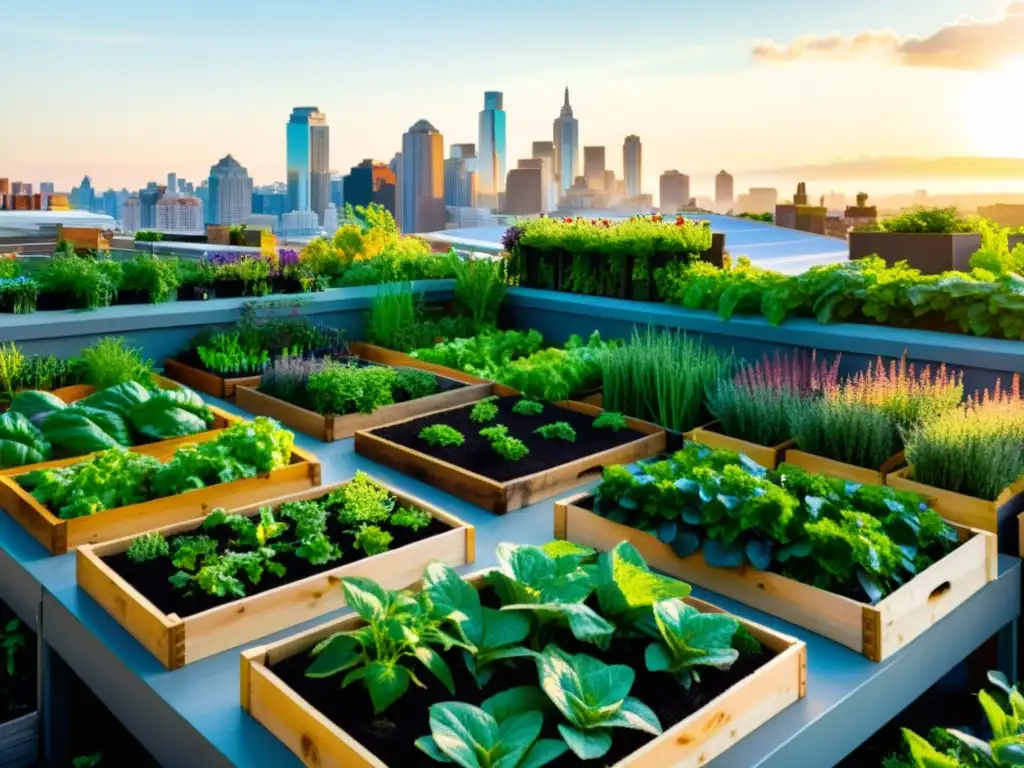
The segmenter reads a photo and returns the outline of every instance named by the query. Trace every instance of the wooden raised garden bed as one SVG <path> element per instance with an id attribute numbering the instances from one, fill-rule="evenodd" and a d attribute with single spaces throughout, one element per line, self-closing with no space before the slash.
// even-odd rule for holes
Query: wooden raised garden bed
<path id="1" fill-rule="evenodd" d="M 28 768 L 37 764 L 39 756 L 39 717 L 37 712 L 33 712 L 0 724 L 0 768 Z"/>
<path id="2" fill-rule="evenodd" d="M 999 535 L 1000 551 L 1013 554 L 1024 551 L 1024 535 L 1019 540 L 1023 545 L 1018 547 L 1018 537 L 1013 530 L 1013 521 L 1024 512 L 1024 476 L 1004 491 L 995 501 L 988 501 L 920 483 L 910 479 L 911 467 L 906 467 L 887 476 L 886 484 L 895 489 L 914 492 L 929 500 L 937 511 L 945 518 L 959 524 L 990 532 Z"/>
<path id="3" fill-rule="evenodd" d="M 164 369 L 169 377 L 199 392 L 212 396 L 227 399 L 234 397 L 236 386 L 257 386 L 261 379 L 260 375 L 231 378 L 224 378 L 218 375 L 192 366 L 173 358 L 167 358 L 164 362 Z"/>
<path id="4" fill-rule="evenodd" d="M 235 388 L 236 402 L 238 406 L 252 413 L 273 418 L 285 425 L 322 441 L 331 442 L 351 437 L 356 431 L 429 413 L 437 410 L 474 402 L 490 394 L 491 387 L 490 383 L 470 384 L 454 380 L 436 374 L 440 390 L 435 394 L 378 408 L 371 413 L 352 413 L 344 415 L 321 414 L 259 391 L 256 387 L 241 385 Z"/>
<path id="5" fill-rule="evenodd" d="M 863 484 L 885 485 L 887 476 L 905 465 L 905 458 L 902 452 L 890 458 L 877 470 L 865 468 L 794 449 L 787 449 L 784 455 L 784 461 L 802 468 L 808 471 Z"/>
<path id="6" fill-rule="evenodd" d="M 735 616 L 748 632 L 777 655 L 696 711 L 673 725 L 665 724 L 665 732 L 615 764 L 616 768 L 664 768 L 700 768 L 805 695 L 806 687 L 806 647 L 803 642 Z M 241 667 L 241 706 L 280 740 L 309 768 L 390 768 L 351 735 L 308 702 L 274 672 L 274 666 L 308 651 L 316 644 L 334 633 L 356 629 L 363 621 L 353 614 L 278 642 L 242 652 Z M 425 710 L 422 724 L 403 722 L 395 737 L 414 739 L 429 732 Z M 704 613 L 721 613 L 720 608 L 689 597 L 686 602 Z M 480 589 L 485 571 L 466 579 Z M 434 764 L 424 756 L 422 765 Z"/>
<path id="7" fill-rule="evenodd" d="M 873 661 L 881 661 L 896 653 L 998 576 L 998 556 L 994 534 L 954 524 L 962 542 L 960 547 L 873 606 L 799 582 L 769 571 L 760 571 L 746 565 L 733 569 L 709 567 L 701 553 L 680 559 L 671 546 L 642 531 L 605 519 L 585 506 L 594 498 L 591 494 L 582 493 L 555 504 L 555 537 L 601 550 L 624 540 L 634 545 L 651 568 L 725 596 L 812 631 L 860 653 Z"/>
<path id="8" fill-rule="evenodd" d="M 795 443 L 791 440 L 776 446 L 765 446 L 731 437 L 716 430 L 716 421 L 711 424 L 697 428 L 686 435 L 688 439 L 715 449 L 730 450 L 743 454 L 767 469 L 776 469 L 779 463 L 783 462 L 783 457 Z"/>
<path id="9" fill-rule="evenodd" d="M 319 485 L 321 481 L 321 465 L 315 455 L 293 446 L 290 464 L 263 476 L 209 486 L 177 495 L 126 506 L 72 519 L 61 519 L 45 507 L 17 483 L 17 477 L 25 473 L 23 467 L 0 476 L 0 506 L 6 511 L 52 554 L 57 555 L 71 551 L 84 544 L 98 543 L 193 519 L 219 507 L 232 509 L 304 490 Z M 167 462 L 179 448 L 216 439 L 223 430 L 213 430 L 194 435 L 129 449 L 133 452 L 151 456 L 161 461 Z M 34 469 L 65 467 L 86 460 L 92 455 L 34 465 Z"/>
<path id="10" fill-rule="evenodd" d="M 557 495 L 599 477 L 605 466 L 629 463 L 664 452 L 666 445 L 665 431 L 656 426 L 636 419 L 626 419 L 626 428 L 617 433 L 591 427 L 592 421 L 603 412 L 600 408 L 576 402 L 546 403 L 544 413 L 536 416 L 520 416 L 510 412 L 517 398 L 503 397 L 497 401 L 501 413 L 490 423 L 475 423 L 468 418 L 472 406 L 459 406 L 404 420 L 370 430 L 361 430 L 355 433 L 356 452 L 497 514 L 502 514 Z M 480 428 L 499 424 L 508 426 L 511 434 L 526 442 L 532 453 L 516 463 L 506 460 L 493 451 L 488 441 L 477 434 Z M 465 442 L 462 446 L 432 448 L 418 436 L 422 428 L 435 425 L 450 425 L 464 434 Z M 546 440 L 532 433 L 533 427 L 564 420 L 576 429 L 577 441 Z"/>
<path id="11" fill-rule="evenodd" d="M 82 546 L 77 553 L 77 583 L 167 668 L 172 670 L 222 651 L 345 607 L 345 599 L 337 581 L 344 577 L 367 577 L 390 589 L 401 589 L 417 581 L 430 563 L 439 561 L 456 567 L 475 561 L 475 529 L 461 520 L 406 494 L 384 485 L 400 504 L 424 510 L 447 530 L 427 534 L 417 540 L 384 553 L 352 561 L 353 551 L 346 549 L 342 559 L 323 565 L 318 573 L 186 616 L 163 612 L 105 560 L 125 552 L 136 536 L 130 536 L 103 544 Z M 247 517 L 258 516 L 261 509 L 290 502 L 320 499 L 346 483 L 342 483 L 313 489 L 233 510 Z M 166 537 L 192 532 L 202 525 L 203 517 L 158 529 Z"/>

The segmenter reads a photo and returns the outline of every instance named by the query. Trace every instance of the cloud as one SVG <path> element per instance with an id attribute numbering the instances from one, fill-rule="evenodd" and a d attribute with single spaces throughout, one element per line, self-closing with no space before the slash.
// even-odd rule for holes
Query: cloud
<path id="1" fill-rule="evenodd" d="M 756 40 L 753 50 L 755 61 L 762 63 L 788 62 L 809 58 L 846 60 L 868 56 L 880 56 L 888 58 L 903 66 L 969 70 L 995 69 L 1011 58 L 1024 55 L 1024 0 L 1016 0 L 1008 5 L 1002 17 L 988 21 L 966 17 L 944 26 L 927 36 L 902 36 L 892 30 L 869 30 L 850 37 L 838 34 L 800 36 L 788 45 L 769 40 Z"/>

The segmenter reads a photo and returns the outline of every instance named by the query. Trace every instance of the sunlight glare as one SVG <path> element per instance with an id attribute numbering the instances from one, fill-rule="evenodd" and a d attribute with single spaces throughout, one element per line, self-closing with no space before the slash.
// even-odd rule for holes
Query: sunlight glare
<path id="1" fill-rule="evenodd" d="M 974 77 L 963 103 L 963 127 L 971 151 L 977 155 L 995 157 L 1024 157 L 1024 99 L 1019 98 L 1024 86 L 1024 57 L 1014 59 L 1001 69 L 993 72 L 981 73 Z"/>

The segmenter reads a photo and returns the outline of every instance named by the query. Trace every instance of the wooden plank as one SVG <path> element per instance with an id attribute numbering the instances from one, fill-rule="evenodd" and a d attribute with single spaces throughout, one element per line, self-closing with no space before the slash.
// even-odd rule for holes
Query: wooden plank
<path id="1" fill-rule="evenodd" d="M 390 589 L 402 589 L 419 580 L 429 563 L 443 562 L 455 567 L 473 562 L 475 554 L 474 528 L 460 519 L 382 484 L 402 506 L 415 506 L 450 526 L 451 530 L 387 552 L 347 564 L 342 560 L 317 574 L 189 616 L 166 615 L 120 577 L 102 558 L 127 551 L 137 533 L 98 545 L 85 545 L 77 551 L 78 584 L 167 668 L 173 669 L 345 607 L 344 593 L 339 586 L 340 578 L 365 576 Z M 254 516 L 266 505 L 276 509 L 283 503 L 321 498 L 344 486 L 345 482 L 330 486 L 305 490 L 265 502 L 228 509 L 233 513 Z M 200 528 L 203 516 L 156 529 L 167 538 Z"/>
<path id="2" fill-rule="evenodd" d="M 616 768 L 661 768 L 670 765 L 700 768 L 806 693 L 806 647 L 802 642 L 737 616 L 739 623 L 779 655 L 631 755 L 616 764 Z M 244 708 L 311 768 L 327 766 L 342 768 L 388 768 L 351 736 L 312 707 L 272 672 L 271 665 L 306 651 L 332 633 L 352 630 L 362 623 L 358 616 L 349 615 L 261 648 L 246 651 L 242 656 L 241 694 Z M 688 597 L 687 602 L 703 612 L 721 612 L 716 606 Z M 479 589 L 485 570 L 466 578 Z"/>
<path id="3" fill-rule="evenodd" d="M 731 437 L 711 427 L 701 427 L 693 430 L 691 440 L 716 449 L 735 451 L 746 455 L 755 462 L 768 469 L 776 469 L 786 451 L 796 445 L 791 439 L 777 446 L 765 446 Z"/>
<path id="4" fill-rule="evenodd" d="M 265 476 L 214 485 L 181 494 L 100 512 L 93 515 L 66 520 L 60 519 L 42 505 L 25 489 L 20 486 L 12 474 L 21 475 L 24 471 L 0 473 L 0 505 L 52 554 L 62 554 L 84 544 L 97 543 L 204 515 L 214 508 L 239 506 L 299 491 L 321 483 L 321 465 L 313 455 L 293 447 L 292 463 Z M 152 456 L 165 462 L 183 445 L 202 443 L 216 438 L 222 430 L 213 430 L 195 435 L 131 449 L 135 452 Z M 48 462 L 41 466 L 54 467 L 79 463 L 89 457 Z"/>
<path id="5" fill-rule="evenodd" d="M 351 437 L 357 431 L 416 417 L 442 409 L 459 406 L 479 401 L 490 394 L 491 384 L 467 384 L 459 388 L 401 403 L 380 407 L 370 414 L 356 413 L 341 415 L 323 415 L 261 392 L 253 387 L 237 387 L 236 392 L 236 401 L 238 405 L 252 413 L 272 417 L 287 426 L 327 443 Z"/>
<path id="6" fill-rule="evenodd" d="M 784 460 L 808 471 L 820 473 L 825 475 L 863 484 L 885 485 L 886 481 L 886 476 L 904 464 L 903 454 L 899 454 L 887 460 L 879 470 L 875 470 L 864 468 L 793 449 L 785 450 Z"/>
<path id="7" fill-rule="evenodd" d="M 966 543 L 880 602 L 875 607 L 766 571 L 759 571 L 747 565 L 732 569 L 709 567 L 701 553 L 682 559 L 667 545 L 645 532 L 608 520 L 578 505 L 585 494 L 555 504 L 556 537 L 605 551 L 623 540 L 634 545 L 651 568 L 733 599 L 821 635 L 879 662 L 892 655 L 997 577 L 995 537 L 989 533 L 952 524 Z"/>
<path id="8" fill-rule="evenodd" d="M 250 376 L 226 379 L 214 374 L 190 366 L 172 358 L 167 358 L 164 362 L 165 371 L 170 378 L 200 392 L 216 397 L 227 399 L 234 397 L 236 386 L 257 386 L 262 376 Z"/>
<path id="9" fill-rule="evenodd" d="M 599 477 L 605 467 L 628 463 L 665 452 L 666 436 L 663 429 L 645 421 L 626 418 L 627 427 L 641 436 L 630 442 L 536 473 L 501 483 L 425 453 L 390 441 L 377 435 L 371 430 L 355 432 L 355 448 L 357 453 L 447 492 L 497 514 L 502 514 L 562 493 Z M 595 418 L 603 412 L 599 407 L 572 401 L 560 401 L 556 406 Z M 417 416 L 383 425 L 392 426 L 423 417 Z M 433 415 L 465 407 L 461 405 L 434 411 Z"/>
<path id="10" fill-rule="evenodd" d="M 40 731 L 40 719 L 37 712 L 33 712 L 0 724 L 0 768 L 27 768 L 37 765 L 39 757 Z"/>
<path id="11" fill-rule="evenodd" d="M 434 373 L 458 381 L 471 384 L 492 384 L 493 382 L 450 368 L 422 361 L 405 354 L 364 342 L 349 342 L 348 346 L 351 353 L 364 360 L 395 367 L 407 367 Z"/>
<path id="12" fill-rule="evenodd" d="M 1004 490 L 995 501 L 988 501 L 924 484 L 910 479 L 912 468 L 906 467 L 887 476 L 886 483 L 895 489 L 914 492 L 927 499 L 942 516 L 955 522 L 994 533 L 998 533 L 999 510 L 1024 492 L 1024 477 L 1019 478 L 1014 484 Z M 1024 546 L 1020 551 L 1024 554 Z"/>

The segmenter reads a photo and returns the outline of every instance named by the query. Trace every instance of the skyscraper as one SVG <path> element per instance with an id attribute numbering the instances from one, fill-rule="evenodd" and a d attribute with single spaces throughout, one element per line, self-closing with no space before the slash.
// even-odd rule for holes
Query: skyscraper
<path id="1" fill-rule="evenodd" d="M 522 167 L 520 162 L 520 167 L 509 171 L 507 177 L 507 189 L 504 213 L 518 215 L 524 215 L 541 213 L 544 204 L 543 183 L 543 167 Z M 542 165 L 543 160 L 533 160 L 538 166 Z"/>
<path id="2" fill-rule="evenodd" d="M 482 204 L 488 207 L 496 207 L 499 194 L 504 193 L 507 162 L 506 153 L 506 114 L 503 108 L 503 94 L 499 92 L 484 92 L 484 108 L 479 114 L 479 150 L 477 192 Z"/>
<path id="3" fill-rule="evenodd" d="M 605 147 L 601 146 L 590 146 L 583 148 L 584 166 L 584 176 L 587 181 L 588 188 L 592 189 L 599 190 L 604 188 L 605 157 Z"/>
<path id="4" fill-rule="evenodd" d="M 477 195 L 479 187 L 479 167 L 475 144 L 451 144 L 450 149 L 450 157 L 444 161 L 444 197 L 446 206 L 461 207 L 472 207 L 476 205 Z"/>
<path id="5" fill-rule="evenodd" d="M 661 213 L 673 213 L 689 204 L 690 196 L 690 178 L 676 170 L 668 170 L 660 176 L 659 206 Z"/>
<path id="6" fill-rule="evenodd" d="M 70 196 L 70 203 L 72 208 L 87 211 L 91 211 L 95 202 L 95 192 L 89 176 L 85 176 L 79 186 L 72 189 Z M 13 188 L 12 190 L 13 195 L 17 193 Z"/>
<path id="7" fill-rule="evenodd" d="M 630 135 L 625 138 L 623 149 L 623 164 L 627 198 L 634 198 L 639 196 L 642 192 L 641 174 L 642 164 L 641 154 L 642 150 L 640 138 L 636 135 Z"/>
<path id="8" fill-rule="evenodd" d="M 556 180 L 556 166 L 553 142 L 536 141 L 532 142 L 532 158 L 542 160 L 545 180 L 544 201 L 544 213 L 557 209 L 559 192 Z"/>
<path id="9" fill-rule="evenodd" d="M 140 215 L 140 226 L 144 229 L 151 229 L 156 227 L 156 204 L 164 195 L 166 191 L 166 187 L 151 181 L 147 185 L 145 189 L 140 190 L 139 195 L 141 210 Z"/>
<path id="10" fill-rule="evenodd" d="M 121 210 L 120 217 L 122 225 L 122 230 L 127 233 L 133 233 L 141 229 L 142 225 L 141 220 L 141 204 L 138 196 L 131 196 L 125 200 Z"/>
<path id="11" fill-rule="evenodd" d="M 286 130 L 287 153 L 286 164 L 289 211 L 314 210 L 321 222 L 327 205 L 330 201 L 329 130 L 325 115 L 316 107 L 296 107 L 291 114 Z"/>
<path id="12" fill-rule="evenodd" d="M 402 136 L 402 147 L 398 185 L 400 201 L 398 207 L 399 225 L 403 233 L 426 233 L 443 230 L 445 224 L 443 161 L 443 135 L 426 120 L 419 120 Z"/>
<path id="13" fill-rule="evenodd" d="M 167 190 L 166 197 L 174 197 L 179 193 L 178 184 L 178 178 L 176 173 L 172 172 L 167 174 Z"/>
<path id="14" fill-rule="evenodd" d="M 211 167 L 209 179 L 209 223 L 220 225 L 232 225 L 239 224 L 252 213 L 252 200 L 253 182 L 247 171 L 229 154 L 223 158 L 215 165 Z"/>
<path id="15" fill-rule="evenodd" d="M 568 87 L 565 88 L 564 101 L 559 117 L 553 122 L 553 142 L 555 166 L 555 176 L 559 189 L 563 192 L 569 189 L 572 185 L 578 172 L 579 160 L 579 146 L 578 121 L 574 118 L 572 108 L 570 104 Z"/>
<path id="16" fill-rule="evenodd" d="M 734 198 L 734 181 L 732 176 L 724 170 L 717 174 L 715 182 L 715 203 L 726 205 L 732 205 Z"/>
<path id="17" fill-rule="evenodd" d="M 156 230 L 163 232 L 200 233 L 204 232 L 204 218 L 201 201 L 193 196 L 181 196 L 176 195 L 164 197 L 156 203 Z"/>
<path id="18" fill-rule="evenodd" d="M 395 192 L 397 179 L 395 173 L 389 166 L 371 159 L 365 159 L 360 163 L 353 167 L 343 180 L 342 196 L 345 202 L 352 205 L 366 207 L 373 203 L 381 205 L 395 216 Z"/>

